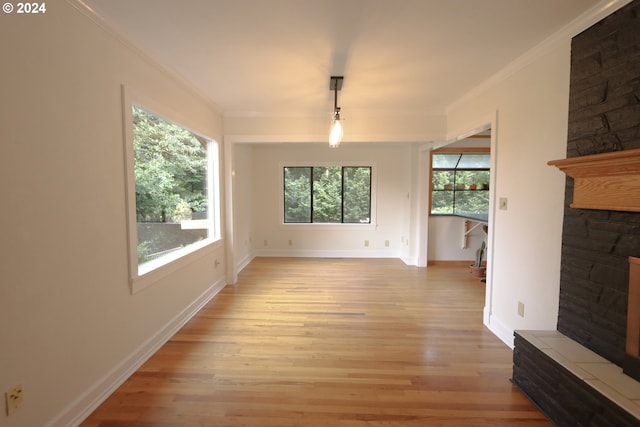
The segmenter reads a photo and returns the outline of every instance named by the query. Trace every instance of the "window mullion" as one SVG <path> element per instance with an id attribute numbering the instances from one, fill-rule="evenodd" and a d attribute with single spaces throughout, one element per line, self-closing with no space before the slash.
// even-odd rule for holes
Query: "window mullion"
<path id="1" fill-rule="evenodd" d="M 456 212 L 456 201 L 458 193 L 457 194 L 458 189 L 457 182 L 458 174 L 457 176 L 458 168 L 458 167 L 462 158 L 463 154 L 460 154 L 454 168 L 454 177 L 453 198 L 453 214 L 457 213 Z"/>
<path id="2" fill-rule="evenodd" d="M 341 223 L 344 223 L 344 196 L 345 184 L 344 179 L 345 173 L 345 169 L 344 165 L 341 169 L 341 195 L 340 199 L 341 207 Z"/>
<path id="3" fill-rule="evenodd" d="M 457 186 L 457 169 L 454 169 L 453 174 L 453 192 L 452 209 L 452 213 L 455 214 L 456 212 L 456 206 Z"/>
<path id="4" fill-rule="evenodd" d="M 314 168 L 310 166 L 310 175 L 309 173 L 310 185 L 310 223 L 314 223 Z"/>
<path id="5" fill-rule="evenodd" d="M 330 223 L 341 224 L 371 222 L 371 214 L 373 210 L 371 205 L 372 191 L 372 168 L 337 165 L 328 167 L 322 166 L 299 166 L 296 175 L 299 184 L 304 176 L 309 180 L 304 184 L 307 188 L 305 196 L 310 198 L 304 203 L 310 204 L 308 212 L 309 218 L 304 222 L 313 223 Z M 285 194 L 284 201 L 285 205 L 284 210 L 285 223 L 290 221 L 286 220 L 287 214 L 292 212 L 287 206 L 287 201 L 293 197 L 289 197 Z M 301 185 L 293 187 L 287 185 L 287 177 L 285 172 L 284 177 L 284 192 L 293 191 Z M 351 173 L 347 178 L 346 173 Z"/>

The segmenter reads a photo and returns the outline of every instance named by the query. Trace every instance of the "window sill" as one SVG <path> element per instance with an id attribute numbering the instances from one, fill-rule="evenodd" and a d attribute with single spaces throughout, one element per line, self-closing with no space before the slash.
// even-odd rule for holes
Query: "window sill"
<path id="1" fill-rule="evenodd" d="M 322 231 L 337 230 L 341 231 L 348 230 L 376 230 L 376 224 L 368 223 L 364 224 L 348 223 L 282 223 L 280 229 L 294 229 L 304 231 Z"/>
<path id="2" fill-rule="evenodd" d="M 144 289 L 176 271 L 185 267 L 205 256 L 211 254 L 222 246 L 222 239 L 207 239 L 191 245 L 168 256 L 149 262 L 138 268 L 138 272 L 130 281 L 132 294 L 138 293 Z"/>
<path id="3" fill-rule="evenodd" d="M 488 221 L 488 214 L 483 214 L 485 215 L 479 214 L 475 215 L 471 214 L 463 215 L 465 214 L 448 214 L 450 213 L 442 214 L 437 214 L 431 213 L 430 216 L 437 217 L 455 217 L 472 220 L 487 223 Z"/>

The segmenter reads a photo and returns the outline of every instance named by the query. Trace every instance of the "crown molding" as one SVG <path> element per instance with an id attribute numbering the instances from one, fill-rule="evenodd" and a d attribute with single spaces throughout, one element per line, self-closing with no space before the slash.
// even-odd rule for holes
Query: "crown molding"
<path id="1" fill-rule="evenodd" d="M 321 113 L 310 111 L 227 111 L 223 114 L 223 118 L 330 118 L 334 115 L 332 110 L 327 110 Z M 348 116 L 369 117 L 445 117 L 445 110 L 397 110 L 399 109 L 384 110 L 348 109 L 347 112 L 341 111 L 341 115 L 348 119 Z"/>
<path id="2" fill-rule="evenodd" d="M 516 59 L 492 76 L 465 94 L 460 98 L 448 105 L 445 109 L 447 116 L 452 111 L 488 89 L 505 80 L 535 60 L 549 52 L 560 43 L 570 40 L 575 36 L 634 0 L 603 0 L 574 19 L 565 26 Z"/>
<path id="3" fill-rule="evenodd" d="M 318 135 L 307 134 L 289 135 L 267 134 L 225 134 L 224 137 L 225 144 L 313 144 L 328 145 L 328 134 Z M 407 135 L 377 135 L 354 134 L 342 140 L 341 145 L 346 145 L 350 144 L 355 145 L 382 143 L 411 144 L 433 144 L 435 140 L 424 135 L 415 134 Z"/>
<path id="4" fill-rule="evenodd" d="M 88 18 L 95 24 L 125 47 L 131 51 L 144 61 L 175 81 L 192 95 L 203 101 L 222 117 L 222 109 L 211 99 L 203 95 L 201 91 L 181 74 L 174 69 L 166 65 L 153 55 L 143 50 L 124 37 L 119 30 L 117 25 L 101 14 L 99 10 L 93 8 L 84 0 L 66 0 L 66 2 L 83 15 Z"/>

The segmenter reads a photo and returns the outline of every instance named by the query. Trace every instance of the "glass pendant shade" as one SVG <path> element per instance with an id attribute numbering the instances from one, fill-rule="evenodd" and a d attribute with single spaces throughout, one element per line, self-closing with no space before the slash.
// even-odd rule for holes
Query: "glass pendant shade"
<path id="1" fill-rule="evenodd" d="M 331 148 L 335 148 L 339 146 L 342 140 L 343 136 L 343 130 L 341 120 L 340 112 L 340 108 L 338 105 L 338 91 L 340 91 L 342 87 L 343 80 L 343 76 L 332 76 L 330 79 L 330 84 L 329 86 L 330 90 L 334 91 L 334 105 L 333 122 L 331 131 L 329 137 L 329 144 Z"/>
<path id="2" fill-rule="evenodd" d="M 343 137 L 343 129 L 340 118 L 336 117 L 334 121 L 333 127 L 332 127 L 329 139 L 329 145 L 333 148 L 338 147 Z"/>

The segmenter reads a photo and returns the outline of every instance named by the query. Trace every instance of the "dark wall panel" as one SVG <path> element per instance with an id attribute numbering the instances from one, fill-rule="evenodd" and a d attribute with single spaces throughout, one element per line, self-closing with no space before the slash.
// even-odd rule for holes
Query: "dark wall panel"
<path id="1" fill-rule="evenodd" d="M 611 361 L 621 365 L 625 348 L 628 281 L 628 256 L 640 256 L 640 214 L 634 213 L 577 209 L 568 208 L 573 196 L 573 181 L 568 177 L 567 182 L 564 218 L 558 330 Z M 571 77 L 567 158 L 607 152 L 640 148 L 640 0 L 635 0 L 572 39 Z"/>

